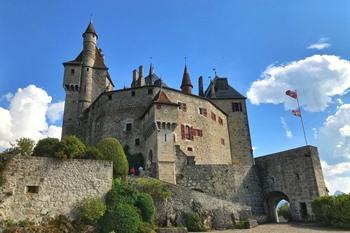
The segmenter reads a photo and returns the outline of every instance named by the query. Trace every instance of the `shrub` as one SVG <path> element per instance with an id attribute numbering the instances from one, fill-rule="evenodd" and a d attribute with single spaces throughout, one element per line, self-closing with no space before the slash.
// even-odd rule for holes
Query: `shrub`
<path id="1" fill-rule="evenodd" d="M 201 219 L 199 215 L 195 213 L 189 212 L 184 214 L 185 225 L 189 231 L 198 232 L 202 232 L 207 230 L 205 229 Z"/>
<path id="2" fill-rule="evenodd" d="M 55 138 L 46 138 L 39 140 L 34 149 L 33 154 L 34 156 L 51 157 L 55 157 L 57 152 L 60 150 L 60 143 L 59 139 Z"/>
<path id="3" fill-rule="evenodd" d="M 167 190 L 167 188 L 165 184 L 159 180 L 151 178 L 139 178 L 138 180 L 137 178 L 135 185 L 138 190 L 149 194 L 152 196 L 153 200 L 165 200 L 171 197 L 171 193 Z"/>
<path id="4" fill-rule="evenodd" d="M 86 146 L 85 145 L 80 139 L 75 136 L 68 136 L 64 138 L 61 143 L 62 145 L 62 151 L 65 157 L 66 156 L 68 158 L 81 158 L 83 154 L 84 154 L 86 150 Z"/>
<path id="5" fill-rule="evenodd" d="M 152 197 L 149 194 L 145 193 L 140 193 L 137 197 L 135 204 L 135 205 L 141 212 L 141 216 L 143 221 L 149 223 L 149 224 L 153 224 L 154 222 L 156 210 L 154 204 Z"/>
<path id="6" fill-rule="evenodd" d="M 129 204 L 125 203 L 119 203 L 116 205 L 108 208 L 100 223 L 102 232 L 107 233 L 114 231 L 117 233 L 137 233 L 140 225 L 140 219 L 136 208 Z"/>
<path id="7" fill-rule="evenodd" d="M 317 220 L 327 225 L 330 225 L 341 228 L 350 228 L 350 195 L 346 194 L 335 196 L 331 196 L 319 197 L 312 201 L 311 206 L 312 204 L 312 209 L 316 219 Z"/>
<path id="8" fill-rule="evenodd" d="M 33 148 L 35 144 L 34 140 L 33 140 L 29 138 L 20 138 L 19 140 L 18 138 L 14 144 L 11 144 L 13 148 L 13 152 L 16 153 L 18 153 L 22 155 L 28 156 L 32 154 L 33 150 Z"/>
<path id="9" fill-rule="evenodd" d="M 235 221 L 235 225 L 234 228 L 239 229 L 247 229 L 249 228 L 249 224 L 248 220 L 240 220 L 236 222 Z"/>
<path id="10" fill-rule="evenodd" d="M 134 205 L 136 201 L 139 194 L 138 190 L 136 190 L 133 186 L 128 184 L 129 183 L 124 182 L 119 179 L 115 179 L 113 182 L 112 189 L 107 193 L 106 198 L 106 203 L 108 207 L 112 207 L 118 204 L 119 203 L 128 203 L 126 204 Z"/>
<path id="11" fill-rule="evenodd" d="M 96 148 L 100 151 L 102 156 L 100 159 L 108 160 L 113 161 L 113 176 L 115 177 L 126 176 L 128 173 L 128 162 L 122 147 L 120 143 L 117 139 L 113 138 L 105 138 L 100 141 L 96 146 Z"/>
<path id="12" fill-rule="evenodd" d="M 139 228 L 139 233 L 156 233 L 154 229 L 154 226 L 152 224 L 145 222 L 141 222 Z"/>
<path id="13" fill-rule="evenodd" d="M 88 147 L 86 151 L 83 156 L 84 159 L 98 159 L 102 157 L 102 155 L 100 151 L 95 147 Z"/>
<path id="14" fill-rule="evenodd" d="M 88 223 L 91 224 L 96 224 L 99 219 L 103 216 L 106 210 L 106 206 L 102 201 L 101 199 L 96 197 L 96 198 L 90 197 L 92 198 L 88 198 L 84 199 L 82 203 L 80 216 L 83 221 Z"/>

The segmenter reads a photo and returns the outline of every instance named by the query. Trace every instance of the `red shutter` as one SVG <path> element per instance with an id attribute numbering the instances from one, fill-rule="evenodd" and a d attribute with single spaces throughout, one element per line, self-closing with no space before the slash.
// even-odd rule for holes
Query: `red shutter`
<path id="1" fill-rule="evenodd" d="M 193 136 L 197 136 L 197 129 L 194 129 L 193 127 L 192 132 Z"/>
<path id="2" fill-rule="evenodd" d="M 193 140 L 194 138 L 194 130 L 192 126 L 190 129 L 190 140 Z"/>
<path id="3" fill-rule="evenodd" d="M 185 126 L 183 125 L 181 125 L 181 134 L 183 141 L 185 138 Z"/>

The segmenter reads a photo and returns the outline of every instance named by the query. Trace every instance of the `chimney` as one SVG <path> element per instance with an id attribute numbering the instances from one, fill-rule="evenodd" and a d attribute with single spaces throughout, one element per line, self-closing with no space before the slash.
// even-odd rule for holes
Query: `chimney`
<path id="1" fill-rule="evenodd" d="M 198 80 L 198 82 L 199 88 L 198 86 L 199 92 L 199 96 L 204 96 L 203 85 L 203 78 L 201 75 Z"/>
<path id="2" fill-rule="evenodd" d="M 132 84 L 134 85 L 131 87 L 136 87 L 137 85 L 137 78 L 138 74 L 137 69 L 134 69 L 133 72 L 133 77 L 132 75 L 133 80 Z"/>
<path id="3" fill-rule="evenodd" d="M 139 67 L 139 78 L 142 78 L 143 76 L 143 67 L 141 64 Z"/>

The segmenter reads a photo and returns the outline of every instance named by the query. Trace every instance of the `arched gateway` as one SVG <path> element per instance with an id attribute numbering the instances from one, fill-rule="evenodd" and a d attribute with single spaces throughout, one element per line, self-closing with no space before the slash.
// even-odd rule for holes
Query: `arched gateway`
<path id="1" fill-rule="evenodd" d="M 290 202 L 288 197 L 285 193 L 278 191 L 271 191 L 266 197 L 266 203 L 268 211 L 268 220 L 274 222 L 279 222 L 279 220 L 277 212 L 277 207 L 278 203 L 282 200 L 286 200 L 286 201 Z"/>

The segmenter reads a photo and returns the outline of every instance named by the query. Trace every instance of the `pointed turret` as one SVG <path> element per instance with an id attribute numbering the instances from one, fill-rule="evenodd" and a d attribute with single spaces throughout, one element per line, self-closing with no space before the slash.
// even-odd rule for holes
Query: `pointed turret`
<path id="1" fill-rule="evenodd" d="M 150 85 L 153 85 L 154 83 L 155 78 L 154 75 L 154 67 L 152 63 L 150 65 L 149 71 L 149 75 L 148 76 L 150 80 Z"/>
<path id="2" fill-rule="evenodd" d="M 83 38 L 84 36 L 84 35 L 89 33 L 94 34 L 97 38 L 98 36 L 93 25 L 91 21 L 90 22 L 87 28 L 83 34 Z"/>
<path id="3" fill-rule="evenodd" d="M 192 90 L 193 86 L 191 81 L 189 73 L 187 69 L 187 65 L 185 65 L 183 76 L 181 87 L 182 92 L 186 93 L 187 94 L 192 94 Z"/>

